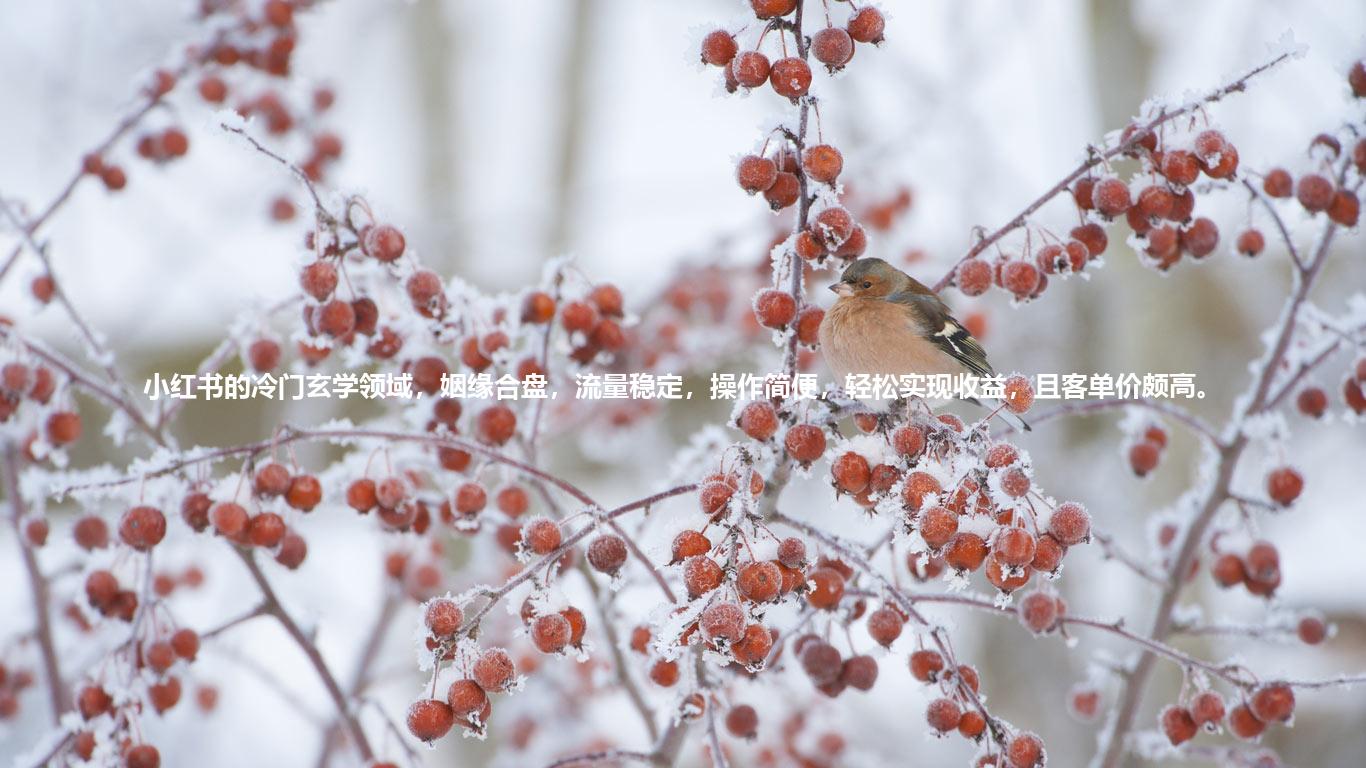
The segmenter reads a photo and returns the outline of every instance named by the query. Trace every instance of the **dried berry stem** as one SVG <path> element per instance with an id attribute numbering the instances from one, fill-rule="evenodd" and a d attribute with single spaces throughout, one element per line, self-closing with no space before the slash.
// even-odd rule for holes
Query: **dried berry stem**
<path id="1" fill-rule="evenodd" d="M 1191 412 L 1172 403 L 1145 398 L 1117 398 L 1062 404 L 1030 415 L 1030 424 L 1041 424 L 1069 416 L 1088 415 L 1132 407 L 1147 409 L 1171 418 L 1187 427 L 1195 434 L 1211 443 L 1216 443 L 1219 439 L 1218 435 L 1210 425 Z M 1003 435 L 1017 433 L 1017 428 L 1007 424 L 999 434 Z"/>
<path id="2" fill-rule="evenodd" d="M 1233 94 L 1244 90 L 1250 80 L 1292 57 L 1291 53 L 1282 53 L 1247 72 L 1238 78 L 1170 112 L 1163 111 L 1156 117 L 1143 124 L 1129 139 L 1103 151 L 1092 150 L 1089 157 L 1042 195 L 1033 201 L 1003 226 L 979 240 L 934 284 L 933 289 L 937 294 L 952 284 L 957 265 L 980 254 L 1008 234 L 1026 225 L 1030 216 L 1068 188 L 1093 168 L 1135 148 L 1146 134 L 1170 121 L 1193 112 Z"/>
<path id="3" fill-rule="evenodd" d="M 547 765 L 546 768 L 579 768 L 602 763 L 617 764 L 623 761 L 629 761 L 641 763 L 654 763 L 654 757 L 652 753 L 645 753 L 634 751 L 611 749 L 581 754 L 559 759 Z"/>
<path id="4" fill-rule="evenodd" d="M 52 711 L 52 723 L 57 726 L 63 712 L 70 708 L 70 700 L 62 678 L 51 626 L 49 586 L 23 531 L 21 522 L 25 514 L 25 508 L 19 485 L 19 448 L 7 441 L 4 446 L 4 487 L 11 506 L 11 523 L 29 581 L 36 625 L 34 633 L 40 648 Z"/>
<path id="5" fill-rule="evenodd" d="M 1107 559 L 1112 559 L 1122 564 L 1141 578 L 1153 584 L 1164 587 L 1166 583 L 1165 577 L 1155 572 L 1117 544 L 1112 536 L 1098 531 L 1093 528 L 1091 534 L 1092 538 L 1100 545 Z"/>

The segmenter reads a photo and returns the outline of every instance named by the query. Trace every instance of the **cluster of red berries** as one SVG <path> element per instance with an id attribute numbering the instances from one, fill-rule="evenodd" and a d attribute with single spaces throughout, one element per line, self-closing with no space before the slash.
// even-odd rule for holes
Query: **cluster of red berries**
<path id="1" fill-rule="evenodd" d="M 23 401 L 27 400 L 41 407 L 49 404 L 57 390 L 58 382 L 51 369 L 41 364 L 31 365 L 15 360 L 0 365 L 0 424 L 7 422 L 17 413 Z M 80 437 L 81 429 L 80 417 L 72 410 L 54 410 L 47 415 L 44 425 L 44 435 L 49 443 L 58 447 L 70 444 Z M 25 442 L 30 443 L 38 436 L 36 430 Z"/>
<path id="2" fill-rule="evenodd" d="M 732 93 L 741 88 L 754 89 L 768 83 L 778 95 L 795 101 L 806 95 L 812 82 L 811 67 L 803 56 L 788 55 L 784 33 L 796 29 L 787 18 L 796 12 L 800 0 L 752 0 L 751 4 L 757 19 L 767 21 L 753 49 L 741 51 L 735 36 L 726 30 L 715 30 L 706 35 L 701 44 L 701 60 L 705 64 L 722 68 L 726 90 Z M 806 40 L 795 41 L 800 52 L 807 50 L 832 73 L 842 69 L 853 57 L 857 43 L 878 44 L 884 39 L 885 19 L 877 7 L 865 6 L 851 12 L 845 27 L 826 26 Z M 764 36 L 777 29 L 783 56 L 772 61 L 761 50 Z"/>
<path id="3" fill-rule="evenodd" d="M 407 722 L 410 732 L 422 741 L 430 742 L 442 737 L 456 724 L 475 733 L 484 733 L 491 714 L 490 694 L 505 692 L 516 686 L 517 669 L 512 657 L 502 647 L 477 651 L 455 645 L 464 621 L 463 609 L 451 598 L 436 598 L 427 603 L 424 612 L 424 621 L 428 634 L 426 641 L 428 649 L 434 651 L 438 660 L 444 662 L 458 659 L 465 675 L 450 685 L 445 699 L 424 699 L 414 702 L 409 708 Z"/>
<path id="4" fill-rule="evenodd" d="M 1174 747 L 1193 739 L 1201 728 L 1210 733 L 1216 733 L 1225 723 L 1236 738 L 1250 741 L 1260 737 L 1268 725 L 1274 723 L 1287 723 L 1293 715 L 1295 704 L 1295 695 L 1292 687 L 1283 683 L 1270 683 L 1256 686 L 1245 700 L 1229 711 L 1220 693 L 1210 690 L 1199 692 L 1185 704 L 1174 704 L 1166 707 L 1159 713 L 1159 726 Z"/>
<path id="5" fill-rule="evenodd" d="M 1230 551 L 1220 551 L 1217 540 L 1211 540 L 1211 549 L 1217 554 L 1210 568 L 1211 575 L 1220 588 L 1229 588 L 1240 585 L 1244 586 L 1251 594 L 1270 599 L 1282 581 L 1279 553 L 1274 544 L 1266 541 L 1255 541 L 1241 554 Z"/>
<path id="6" fill-rule="evenodd" d="M 1068 239 L 1049 242 L 1034 250 L 1028 247 L 1018 257 L 1002 252 L 993 260 L 976 256 L 960 262 L 955 272 L 955 283 L 966 296 L 977 296 L 983 294 L 994 285 L 1008 292 L 1018 301 L 1026 301 L 1039 297 L 1047 287 L 1049 276 L 1065 276 L 1082 272 L 1088 263 L 1100 257 L 1108 246 L 1108 237 L 1103 227 L 1094 222 L 1086 222 L 1075 227 L 1070 231 Z"/>
<path id="7" fill-rule="evenodd" d="M 1366 358 L 1360 358 L 1353 366 L 1343 380 L 1342 393 L 1344 404 L 1354 413 L 1359 415 L 1366 412 Z M 1311 418 L 1321 418 L 1327 411 L 1329 404 L 1329 395 L 1319 386 L 1308 386 L 1298 392 L 1296 398 L 1296 406 L 1300 413 Z"/>
<path id="8" fill-rule="evenodd" d="M 35 682 L 35 677 L 32 671 L 26 668 L 10 668 L 0 662 L 0 721 L 12 720 L 18 715 L 20 708 L 20 696 L 22 692 L 33 686 Z"/>
<path id="9" fill-rule="evenodd" d="M 1168 434 L 1164 428 L 1156 424 L 1150 424 L 1143 429 L 1130 443 L 1126 453 L 1131 469 L 1137 477 L 1145 477 L 1157 467 L 1165 450 L 1168 440 Z"/>
<path id="10" fill-rule="evenodd" d="M 149 671 L 150 679 L 146 681 L 142 701 L 116 699 L 99 681 L 89 681 L 76 691 L 76 710 L 87 724 L 102 718 L 111 718 L 116 725 L 113 738 L 118 739 L 125 764 L 130 767 L 156 768 L 160 762 L 159 751 L 153 745 L 133 740 L 134 732 L 130 725 L 142 710 L 143 701 L 160 715 L 175 707 L 182 699 L 182 684 L 178 672 L 196 659 L 200 646 L 200 637 L 193 630 L 183 629 L 164 631 L 137 644 L 130 655 L 134 669 Z M 101 737 L 97 738 L 96 733 L 104 729 L 92 726 L 75 732 L 72 751 L 83 760 L 90 760 Z M 207 706 L 202 691 L 199 696 L 201 708 L 212 708 L 212 701 Z"/>

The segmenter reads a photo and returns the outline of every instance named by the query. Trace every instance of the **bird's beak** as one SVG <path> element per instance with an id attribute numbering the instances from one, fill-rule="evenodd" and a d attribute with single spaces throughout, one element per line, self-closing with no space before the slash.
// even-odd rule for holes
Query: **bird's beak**
<path id="1" fill-rule="evenodd" d="M 829 286 L 830 290 L 839 296 L 846 297 L 853 294 L 853 289 L 846 283 L 842 282 L 838 282 Z"/>

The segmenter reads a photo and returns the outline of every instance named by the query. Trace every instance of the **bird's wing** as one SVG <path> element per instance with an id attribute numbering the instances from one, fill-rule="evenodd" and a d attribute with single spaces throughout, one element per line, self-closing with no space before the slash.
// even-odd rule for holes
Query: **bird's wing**
<path id="1" fill-rule="evenodd" d="M 906 290 L 891 294 L 886 297 L 887 301 L 912 308 L 920 321 L 924 337 L 941 350 L 952 357 L 977 376 L 986 377 L 994 375 L 983 348 L 964 326 L 955 319 L 945 305 L 935 295 Z"/>

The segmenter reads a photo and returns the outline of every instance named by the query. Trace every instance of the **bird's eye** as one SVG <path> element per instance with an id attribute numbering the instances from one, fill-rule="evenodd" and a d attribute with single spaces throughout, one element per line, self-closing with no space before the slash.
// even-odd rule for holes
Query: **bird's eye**
<path id="1" fill-rule="evenodd" d="M 863 289 L 867 289 L 871 288 L 872 284 L 871 282 L 867 281 L 866 281 L 862 283 L 862 287 Z"/>

